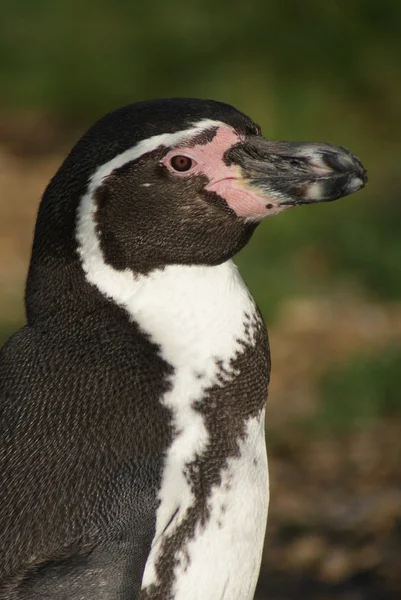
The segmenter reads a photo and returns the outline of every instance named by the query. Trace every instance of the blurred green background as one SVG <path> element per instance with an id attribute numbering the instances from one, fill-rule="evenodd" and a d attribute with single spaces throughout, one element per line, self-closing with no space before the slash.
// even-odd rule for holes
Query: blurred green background
<path id="1" fill-rule="evenodd" d="M 330 142 L 348 147 L 361 158 L 369 173 L 369 187 L 355 195 L 331 204 L 306 207 L 284 213 L 264 223 L 238 259 L 243 276 L 262 309 L 270 329 L 273 363 L 267 434 L 271 460 L 272 503 L 259 598 L 314 598 L 387 599 L 400 597 L 401 509 L 401 186 L 401 4 L 400 0 L 353 0 L 333 2 L 285 0 L 158 1 L 51 0 L 2 0 L 0 26 L 0 337 L 2 341 L 24 321 L 22 295 L 36 209 L 44 187 L 77 137 L 98 117 L 117 106 L 152 97 L 185 96 L 212 98 L 233 104 L 261 124 L 266 138 Z"/>

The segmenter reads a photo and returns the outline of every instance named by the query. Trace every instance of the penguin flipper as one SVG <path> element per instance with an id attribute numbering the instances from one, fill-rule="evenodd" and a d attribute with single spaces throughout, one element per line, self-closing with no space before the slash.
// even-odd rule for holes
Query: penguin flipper
<path id="1" fill-rule="evenodd" d="M 0 353 L 0 600 L 138 600 L 143 572 L 153 539 L 162 455 L 153 455 L 147 443 L 150 428 L 154 427 L 147 389 L 142 389 L 137 382 L 142 364 L 135 337 L 128 335 L 123 358 L 111 364 L 109 342 L 59 339 L 54 331 L 49 335 L 28 326 L 13 336 Z M 70 370 L 66 377 L 64 365 L 68 362 Z"/>
<path id="2" fill-rule="evenodd" d="M 80 554 L 59 559 L 49 559 L 41 563 L 31 564 L 28 570 L 13 581 L 9 581 L 0 593 L 1 600 L 81 600 L 139 600 L 143 567 L 142 551 L 137 544 L 119 540 L 115 540 L 107 545 L 96 548 L 84 555 Z"/>

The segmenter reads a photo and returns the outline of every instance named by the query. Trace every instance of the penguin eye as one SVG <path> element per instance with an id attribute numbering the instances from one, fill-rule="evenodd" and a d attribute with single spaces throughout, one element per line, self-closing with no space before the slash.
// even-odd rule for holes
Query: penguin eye
<path id="1" fill-rule="evenodd" d="M 182 155 L 174 155 L 170 160 L 171 167 L 176 171 L 180 172 L 184 172 L 189 170 L 193 165 L 193 160 L 190 158 L 186 156 Z"/>

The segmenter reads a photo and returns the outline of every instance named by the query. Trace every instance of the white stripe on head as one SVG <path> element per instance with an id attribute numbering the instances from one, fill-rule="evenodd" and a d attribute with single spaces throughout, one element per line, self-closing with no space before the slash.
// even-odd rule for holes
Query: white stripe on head
<path id="1" fill-rule="evenodd" d="M 90 178 L 87 190 L 81 200 L 77 213 L 76 238 L 78 245 L 78 252 L 87 280 L 98 288 L 103 294 L 124 306 L 132 293 L 132 286 L 133 276 L 132 271 L 128 269 L 121 271 L 116 270 L 105 263 L 95 225 L 95 215 L 97 208 L 94 198 L 95 191 L 113 171 L 132 161 L 136 160 L 141 156 L 162 147 L 168 148 L 187 141 L 205 131 L 211 128 L 226 125 L 219 121 L 208 119 L 203 119 L 184 130 L 152 136 L 139 142 L 134 146 L 119 154 L 109 161 L 100 166 Z"/>
<path id="2" fill-rule="evenodd" d="M 139 142 L 134 146 L 121 153 L 97 169 L 90 181 L 95 186 L 93 190 L 100 185 L 104 179 L 108 176 L 116 169 L 127 163 L 137 159 L 141 156 L 162 147 L 168 147 L 175 146 L 182 142 L 187 141 L 206 130 L 215 127 L 226 125 L 219 121 L 209 119 L 205 119 L 193 124 L 190 128 L 172 133 L 167 133 L 153 136 Z"/>

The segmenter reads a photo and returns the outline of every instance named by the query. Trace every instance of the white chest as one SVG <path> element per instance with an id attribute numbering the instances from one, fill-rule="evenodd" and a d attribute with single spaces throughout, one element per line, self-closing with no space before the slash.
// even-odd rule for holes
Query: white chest
<path id="1" fill-rule="evenodd" d="M 217 421 L 229 405 L 218 391 L 233 384 L 241 373 L 235 359 L 244 353 L 244 348 L 255 346 L 258 321 L 255 305 L 231 262 L 213 269 L 200 268 L 190 283 L 186 267 L 176 268 L 173 282 L 177 285 L 177 276 L 183 278 L 180 297 L 168 298 L 174 291 L 163 284 L 164 290 L 136 305 L 136 320 L 160 347 L 162 356 L 175 368 L 171 389 L 161 400 L 174 414 L 175 437 L 166 457 L 159 496 L 160 504 L 157 515 L 155 536 L 144 574 L 142 599 L 162 598 L 161 590 L 169 588 L 175 600 L 223 600 L 250 600 L 253 596 L 260 564 L 268 506 L 268 479 L 264 432 L 264 409 L 244 420 L 241 439 L 231 439 L 237 446 L 235 455 L 221 462 L 215 484 L 202 483 L 202 470 L 208 470 L 208 459 L 212 464 L 216 438 L 211 434 L 209 422 L 196 403 L 206 396 L 207 410 L 215 409 Z M 172 577 L 169 582 L 162 581 L 158 572 L 163 553 L 175 552 Z M 168 305 L 169 319 L 165 319 L 165 311 L 154 306 L 162 297 Z M 221 435 L 231 435 L 229 420 L 221 426 Z M 203 486 L 206 490 L 203 503 L 198 501 Z M 194 523 L 195 511 L 206 513 Z M 188 521 L 194 526 L 188 535 Z M 199 475 L 198 486 L 191 479 L 196 480 Z"/>

